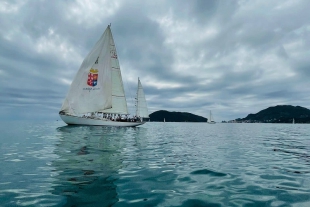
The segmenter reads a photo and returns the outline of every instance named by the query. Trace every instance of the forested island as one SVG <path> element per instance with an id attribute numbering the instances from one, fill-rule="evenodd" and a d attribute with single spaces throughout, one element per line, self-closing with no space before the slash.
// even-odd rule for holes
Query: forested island
<path id="1" fill-rule="evenodd" d="M 293 118 L 295 123 L 310 123 L 310 110 L 306 108 L 300 106 L 282 105 L 276 105 L 278 106 L 269 107 L 263 110 L 262 110 L 255 114 L 250 114 L 244 118 L 239 118 L 235 120 L 230 121 L 228 122 L 243 123 L 293 123 Z"/>
<path id="2" fill-rule="evenodd" d="M 162 110 L 151 113 L 149 116 L 151 122 L 192 122 L 207 122 L 208 120 L 207 118 L 189 113 L 185 112 L 171 112 L 163 110 Z"/>
<path id="3" fill-rule="evenodd" d="M 293 119 L 295 123 L 310 123 L 310 110 L 304 107 L 299 106 L 285 105 L 276 105 L 278 106 L 273 106 L 262 110 L 255 114 L 250 114 L 243 118 L 239 118 L 228 122 L 232 123 L 293 123 Z M 206 122 L 209 120 L 207 118 L 186 112 L 171 112 L 164 110 L 160 110 L 154 112 L 149 115 L 151 122 Z"/>

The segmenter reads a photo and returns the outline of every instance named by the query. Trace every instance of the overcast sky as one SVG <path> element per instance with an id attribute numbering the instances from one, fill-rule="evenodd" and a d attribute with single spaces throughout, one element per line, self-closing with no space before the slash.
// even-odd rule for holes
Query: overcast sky
<path id="1" fill-rule="evenodd" d="M 246 117 L 249 113 L 255 113 L 270 106 L 285 104 L 310 108 L 310 0 L 275 0 L 271 1 L 253 0 L 197 0 L 185 1 L 173 0 L 165 1 L 161 0 L 151 1 L 137 0 L 133 1 L 119 0 L 108 1 L 104 0 L 77 0 L 67 1 L 53 0 L 0 0 L 0 120 L 23 119 L 59 119 L 58 113 L 73 78 L 83 60 L 110 23 L 116 45 L 129 106 L 132 112 L 133 98 L 136 92 L 137 80 L 139 76 L 144 88 L 150 112 L 162 110 L 188 112 L 207 117 L 211 109 L 216 121 L 229 120 Z"/>

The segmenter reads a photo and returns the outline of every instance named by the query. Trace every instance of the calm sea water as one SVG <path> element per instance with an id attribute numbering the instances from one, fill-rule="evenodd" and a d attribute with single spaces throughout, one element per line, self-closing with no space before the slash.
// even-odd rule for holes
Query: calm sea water
<path id="1" fill-rule="evenodd" d="M 130 128 L 87 126 L 70 127 L 60 122 L 2 122 L 0 126 L 1 135 L 0 150 L 0 206 L 142 206 L 299 206 L 310 207 L 310 125 L 288 124 L 219 124 L 211 125 L 203 123 L 148 123 L 140 127 Z"/>

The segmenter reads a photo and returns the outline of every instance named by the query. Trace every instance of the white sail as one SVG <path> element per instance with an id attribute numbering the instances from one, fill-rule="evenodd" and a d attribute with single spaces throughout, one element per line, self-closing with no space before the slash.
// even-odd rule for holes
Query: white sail
<path id="1" fill-rule="evenodd" d="M 119 63 L 115 44 L 112 35 L 111 31 L 110 34 L 110 39 L 111 63 L 112 75 L 111 73 L 112 79 L 112 108 L 99 111 L 106 113 L 123 114 L 128 114 L 127 102 L 126 99 L 123 84 L 121 72 Z"/>
<path id="2" fill-rule="evenodd" d="M 107 109 L 112 108 L 112 97 L 111 60 L 110 47 L 111 37 L 111 33 L 110 26 L 108 26 L 104 33 L 87 56 L 84 60 L 71 85 L 68 93 L 65 99 L 61 108 L 61 111 L 65 112 L 65 113 L 74 115 L 79 114 L 91 112 L 100 111 Z"/>
<path id="3" fill-rule="evenodd" d="M 138 81 L 137 98 L 136 115 L 142 118 L 149 118 L 149 115 L 146 101 L 145 96 L 141 82 L 140 81 L 138 77 Z"/>
<path id="4" fill-rule="evenodd" d="M 213 119 L 212 113 L 210 110 L 210 113 L 208 123 L 211 124 L 215 124 L 216 123 Z"/>

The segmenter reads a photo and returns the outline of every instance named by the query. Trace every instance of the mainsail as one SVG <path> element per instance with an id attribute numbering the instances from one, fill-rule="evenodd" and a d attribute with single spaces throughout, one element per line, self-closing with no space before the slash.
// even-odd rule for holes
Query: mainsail
<path id="1" fill-rule="evenodd" d="M 149 118 L 149 115 L 146 101 L 145 96 L 142 85 L 139 78 L 138 79 L 137 99 L 137 103 L 136 112 L 137 116 L 144 118 Z"/>
<path id="2" fill-rule="evenodd" d="M 112 89 L 111 56 L 110 47 L 111 37 L 111 33 L 110 26 L 108 26 L 104 33 L 84 60 L 79 69 L 71 85 L 68 93 L 65 99 L 61 108 L 61 111 L 65 112 L 65 113 L 74 115 L 91 112 L 100 111 L 107 109 L 112 108 Z"/>

